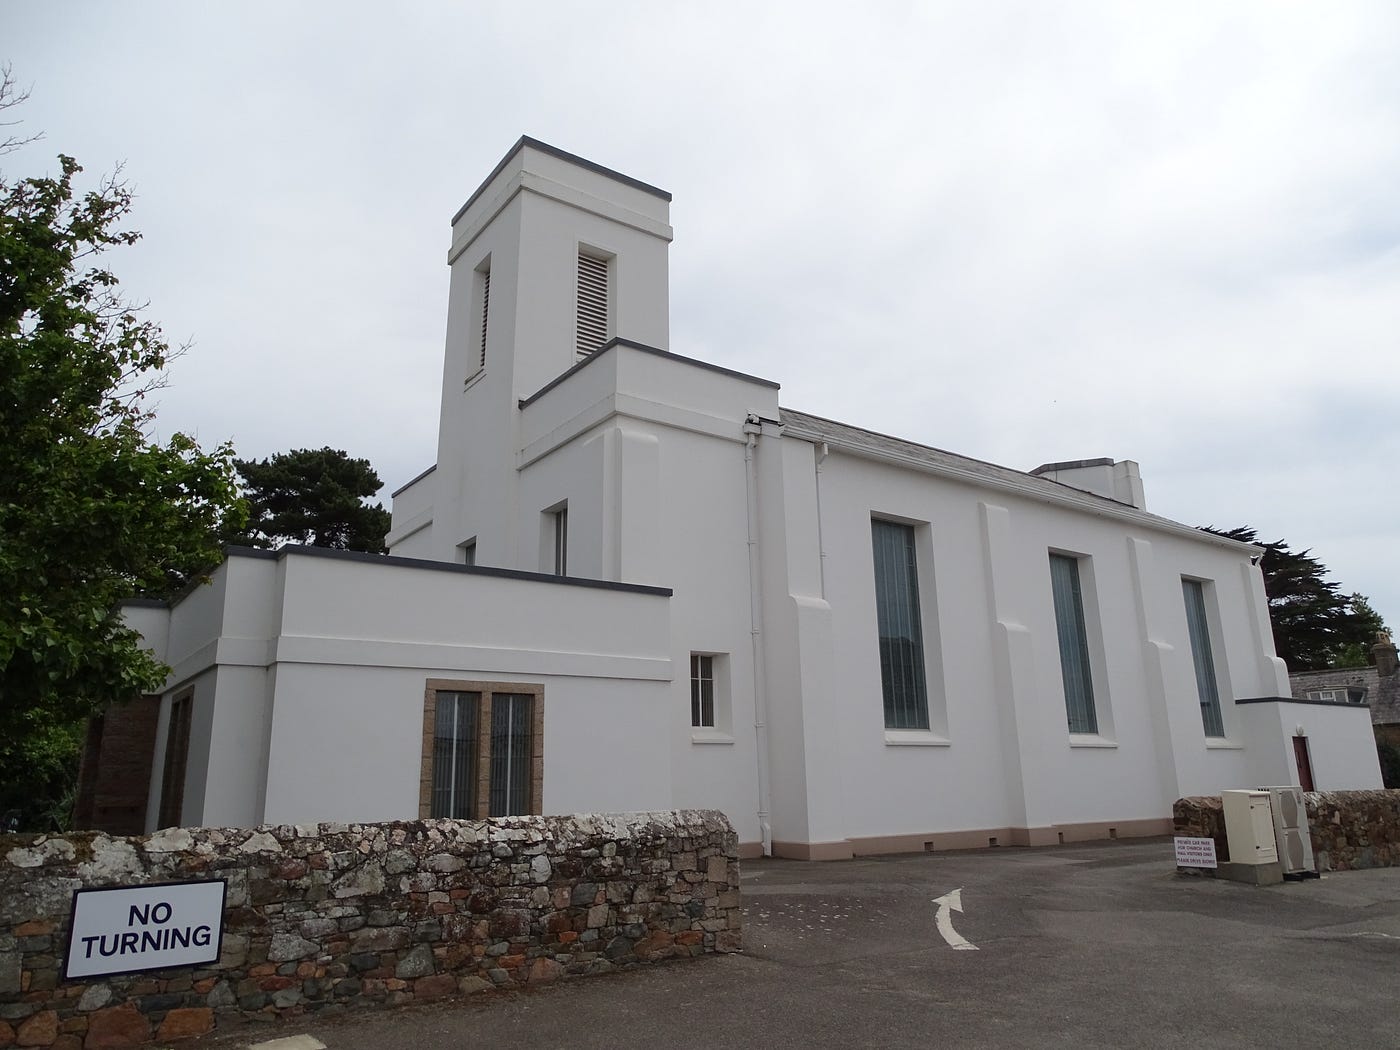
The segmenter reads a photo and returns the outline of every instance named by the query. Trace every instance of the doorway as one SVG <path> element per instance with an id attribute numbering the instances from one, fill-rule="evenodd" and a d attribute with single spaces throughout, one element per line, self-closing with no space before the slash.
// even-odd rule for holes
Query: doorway
<path id="1" fill-rule="evenodd" d="M 1307 737 L 1299 735 L 1293 738 L 1293 744 L 1299 784 L 1305 792 L 1311 792 L 1315 790 Z"/>

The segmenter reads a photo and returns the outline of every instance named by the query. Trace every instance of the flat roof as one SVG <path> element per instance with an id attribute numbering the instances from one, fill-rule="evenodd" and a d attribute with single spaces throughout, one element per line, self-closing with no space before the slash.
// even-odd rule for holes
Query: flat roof
<path id="1" fill-rule="evenodd" d="M 531 148 L 659 198 L 669 203 L 673 199 L 671 193 L 529 136 L 523 134 L 491 172 L 453 216 L 451 221 L 454 225 L 518 153 L 527 146 Z"/>

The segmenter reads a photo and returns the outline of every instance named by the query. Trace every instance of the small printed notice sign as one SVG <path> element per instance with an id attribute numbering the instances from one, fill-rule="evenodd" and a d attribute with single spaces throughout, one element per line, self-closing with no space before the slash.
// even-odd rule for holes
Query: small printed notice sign
<path id="1" fill-rule="evenodd" d="M 226 881 L 211 881 L 171 883 L 109 889 L 78 890 L 74 896 L 70 940 L 64 978 L 72 979 L 205 964 L 219 960 Z"/>
<path id="2" fill-rule="evenodd" d="M 1210 838 L 1184 837 L 1174 837 L 1176 862 L 1177 866 L 1214 869 L 1218 867 L 1214 840 Z"/>

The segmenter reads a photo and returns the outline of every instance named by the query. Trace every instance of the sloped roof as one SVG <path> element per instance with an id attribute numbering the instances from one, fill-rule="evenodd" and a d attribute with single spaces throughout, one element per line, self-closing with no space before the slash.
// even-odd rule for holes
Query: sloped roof
<path id="1" fill-rule="evenodd" d="M 1011 492 L 1026 497 L 1125 520 L 1213 544 L 1251 552 L 1261 548 L 1213 534 L 1058 481 L 787 408 L 780 408 L 780 419 L 787 435 L 825 443 L 850 454 L 887 462 L 992 489 Z"/>

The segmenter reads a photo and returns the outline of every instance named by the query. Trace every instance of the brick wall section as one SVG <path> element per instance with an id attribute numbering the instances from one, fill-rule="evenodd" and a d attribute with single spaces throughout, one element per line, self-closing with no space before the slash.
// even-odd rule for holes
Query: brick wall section
<path id="1" fill-rule="evenodd" d="M 75 803 L 74 827 L 85 830 L 100 830 L 110 834 L 139 835 L 145 827 L 147 802 L 160 704 L 159 696 L 143 696 L 128 702 L 110 706 L 104 715 L 90 719 L 80 767 L 78 795 Z"/>
<path id="2" fill-rule="evenodd" d="M 1377 867 L 1400 866 L 1400 790 L 1372 790 L 1366 791 L 1314 792 L 1305 794 L 1310 834 L 1318 871 L 1361 869 Z M 1175 835 L 1182 836 L 1209 837 L 1215 839 L 1218 861 L 1229 861 L 1221 801 L 1218 796 L 1198 796 L 1178 799 L 1173 807 Z"/>
<path id="3" fill-rule="evenodd" d="M 0 837 L 0 1045 L 92 1050 L 202 1034 L 233 1017 L 339 1011 L 363 1005 L 394 1005 L 499 987 L 519 987 L 666 959 L 741 949 L 737 838 L 725 817 L 713 811 L 682 811 L 621 816 L 518 817 L 476 821 L 435 820 L 358 825 L 267 826 L 255 829 L 170 829 L 144 838 L 115 838 L 100 834 Z M 79 888 L 218 878 L 228 880 L 221 958 L 216 964 L 75 982 L 62 980 L 72 892 Z"/>

